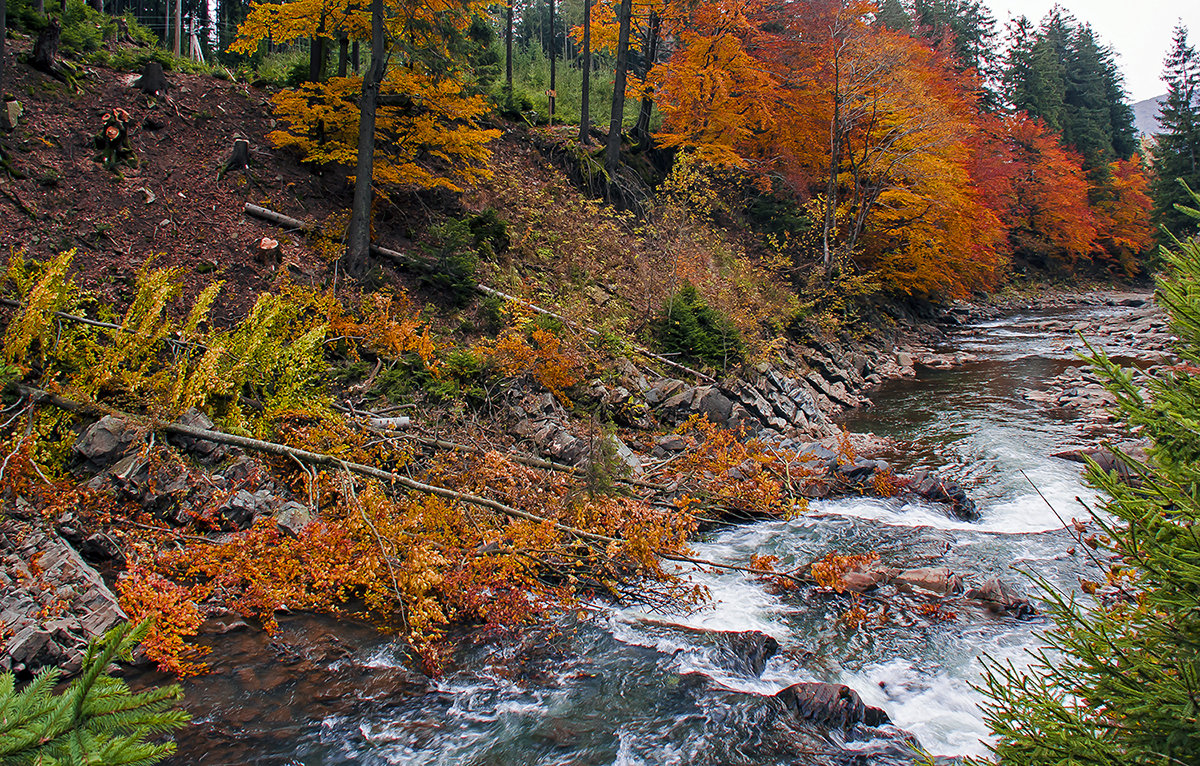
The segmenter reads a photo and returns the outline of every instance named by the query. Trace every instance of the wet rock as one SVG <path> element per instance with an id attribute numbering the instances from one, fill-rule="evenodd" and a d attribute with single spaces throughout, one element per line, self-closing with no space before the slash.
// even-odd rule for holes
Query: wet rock
<path id="1" fill-rule="evenodd" d="M 73 447 L 74 452 L 82 457 L 94 469 L 102 468 L 120 460 L 139 436 L 139 429 L 126 421 L 107 414 L 98 421 L 87 427 L 76 441 Z"/>
<path id="2" fill-rule="evenodd" d="M 821 725 L 848 728 L 858 724 L 876 727 L 891 723 L 884 710 L 866 705 L 854 690 L 844 685 L 827 683 L 810 682 L 796 684 L 779 692 L 774 698 L 790 712 L 798 717 Z"/>
<path id="3" fill-rule="evenodd" d="M 946 567 L 932 567 L 906 570 L 900 572 L 893 578 L 893 582 L 899 586 L 911 588 L 916 588 L 940 595 L 963 592 L 963 579 Z"/>
<path id="4" fill-rule="evenodd" d="M 779 647 L 778 641 L 773 637 L 758 631 L 721 633 L 718 643 L 724 657 L 728 659 L 733 671 L 757 677 L 761 675 L 768 661 L 777 654 Z"/>
<path id="5" fill-rule="evenodd" d="M 228 455 L 228 448 L 224 445 L 211 441 L 181 434 L 169 434 L 167 438 L 170 443 L 193 455 L 203 462 L 208 463 L 218 463 Z M 203 430 L 213 430 L 216 424 L 203 412 L 193 407 L 184 412 L 175 422 L 180 425 Z"/>
<path id="6" fill-rule="evenodd" d="M 1131 463 L 1123 457 L 1106 448 L 1076 449 L 1054 453 L 1052 457 L 1085 464 L 1090 460 L 1106 473 L 1115 474 L 1124 482 L 1133 486 L 1140 486 L 1143 480 L 1144 468 Z M 1144 464 L 1147 459 L 1144 444 L 1125 445 L 1121 450 L 1131 460 Z"/>
<path id="7" fill-rule="evenodd" d="M 1020 617 L 1027 617 L 1037 614 L 1036 610 L 1026 596 L 996 576 L 987 580 L 979 586 L 968 589 L 964 595 L 966 599 L 978 602 L 990 611 Z"/>
<path id="8" fill-rule="evenodd" d="M 910 478 L 909 488 L 917 495 L 929 501 L 947 504 L 955 517 L 968 521 L 976 521 L 979 515 L 974 501 L 970 499 L 965 490 L 956 482 L 925 471 L 916 471 Z"/>
<path id="9" fill-rule="evenodd" d="M 871 479 L 879 469 L 877 461 L 858 457 L 854 462 L 836 466 L 836 470 L 839 476 L 845 481 L 852 484 L 860 484 L 865 483 Z"/>

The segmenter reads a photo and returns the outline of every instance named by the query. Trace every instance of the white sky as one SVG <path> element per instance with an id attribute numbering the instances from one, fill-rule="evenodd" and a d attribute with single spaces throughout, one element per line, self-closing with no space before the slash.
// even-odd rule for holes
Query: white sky
<path id="1" fill-rule="evenodd" d="M 1163 94 L 1167 88 L 1161 81 L 1162 64 L 1170 49 L 1173 29 L 1180 20 L 1188 27 L 1190 45 L 1200 48 L 1200 0 L 1060 0 L 1059 4 L 1081 23 L 1090 23 L 1100 41 L 1115 50 L 1118 64 L 1125 76 L 1125 85 L 1133 103 Z M 1002 33 L 1009 18 L 1025 14 L 1037 25 L 1055 3 L 1051 0 L 987 0 Z"/>

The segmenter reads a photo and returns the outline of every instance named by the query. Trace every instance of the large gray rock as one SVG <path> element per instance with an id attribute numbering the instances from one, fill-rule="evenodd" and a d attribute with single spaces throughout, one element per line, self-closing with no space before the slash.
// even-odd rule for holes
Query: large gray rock
<path id="1" fill-rule="evenodd" d="M 167 436 L 169 442 L 192 454 L 203 462 L 210 463 L 221 462 L 228 454 L 228 448 L 224 445 L 208 440 L 181 434 L 171 434 Z M 184 412 L 175 422 L 180 425 L 205 430 L 213 430 L 216 424 L 203 412 L 193 407 Z"/>
<path id="2" fill-rule="evenodd" d="M 121 459 L 139 436 L 139 429 L 126 421 L 110 415 L 107 415 L 86 428 L 75 442 L 73 450 L 84 459 L 94 468 L 101 468 L 116 462 Z"/>
<path id="3" fill-rule="evenodd" d="M 127 619 L 115 597 L 98 572 L 86 563 L 75 550 L 53 531 L 31 523 L 10 518 L 0 522 L 0 634 L 9 636 L 0 654 L 0 670 L 11 670 L 24 678 L 49 664 L 61 665 L 68 673 L 78 670 L 87 641 Z"/>
<path id="4" fill-rule="evenodd" d="M 1022 617 L 1034 616 L 1037 611 L 1025 595 L 999 578 L 994 577 L 987 580 L 979 586 L 968 589 L 964 595 L 966 599 L 977 602 L 989 610 L 994 612 Z"/>
<path id="5" fill-rule="evenodd" d="M 891 580 L 900 587 L 915 588 L 941 595 L 963 592 L 963 579 L 946 567 L 928 567 L 901 571 Z"/>

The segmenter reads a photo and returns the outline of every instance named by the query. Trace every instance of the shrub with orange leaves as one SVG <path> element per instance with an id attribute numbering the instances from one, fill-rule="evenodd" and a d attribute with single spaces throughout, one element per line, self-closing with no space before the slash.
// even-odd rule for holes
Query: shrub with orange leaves
<path id="1" fill-rule="evenodd" d="M 186 587 L 170 580 L 144 566 L 134 566 L 121 575 L 117 585 L 120 604 L 134 624 L 151 617 L 153 622 L 142 645 L 148 657 L 155 661 L 161 670 L 184 677 L 204 672 L 206 666 L 202 660 L 211 650 L 205 647 L 186 642 L 186 638 L 196 636 L 204 617 L 198 603 L 205 599 L 212 588 L 204 583 Z"/>
<path id="2" fill-rule="evenodd" d="M 813 562 L 810 568 L 813 578 L 820 587 L 831 589 L 839 593 L 845 592 L 846 588 L 843 578 L 847 573 L 863 570 L 879 561 L 879 553 L 872 552 L 866 554 L 848 555 L 844 556 L 832 553 L 817 561 Z"/>

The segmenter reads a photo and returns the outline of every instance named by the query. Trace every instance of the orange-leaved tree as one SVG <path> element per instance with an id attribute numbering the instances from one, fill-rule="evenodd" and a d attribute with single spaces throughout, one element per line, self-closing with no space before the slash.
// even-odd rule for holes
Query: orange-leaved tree
<path id="1" fill-rule="evenodd" d="M 474 16 L 487 11 L 483 0 L 374 0 L 369 7 L 351 0 L 287 0 L 281 3 L 255 2 L 231 49 L 243 53 L 253 52 L 268 37 L 278 44 L 327 34 L 372 42 L 372 64 L 366 75 L 324 78 L 282 91 L 272 99 L 285 127 L 270 134 L 275 145 L 297 149 L 307 162 L 351 166 L 377 184 L 457 189 L 457 183 L 487 177 L 488 143 L 499 134 L 478 125 L 487 108 L 484 98 L 472 92 L 472 78 L 466 59 L 472 42 L 466 33 Z M 360 256 L 352 271 L 364 271 Z M 360 218 L 363 212 L 356 203 L 355 217 Z"/>
<path id="2" fill-rule="evenodd" d="M 1008 132 L 1014 167 L 1012 182 L 1014 198 L 1010 214 L 1010 239 L 1016 255 L 1039 267 L 1071 268 L 1077 262 L 1088 257 L 1094 248 L 1097 234 L 1095 218 L 1088 204 L 1088 187 L 1080 156 L 1062 147 L 1056 134 L 1042 121 L 1022 114 L 1008 119 Z"/>
<path id="3" fill-rule="evenodd" d="M 1093 211 L 1096 216 L 1098 241 L 1102 249 L 1098 256 L 1108 261 L 1110 266 L 1131 277 L 1141 270 L 1140 258 L 1153 244 L 1153 228 L 1150 220 L 1153 203 L 1149 196 L 1149 180 L 1137 156 L 1130 160 L 1117 160 L 1109 165 L 1107 177 L 1097 192 Z"/>

